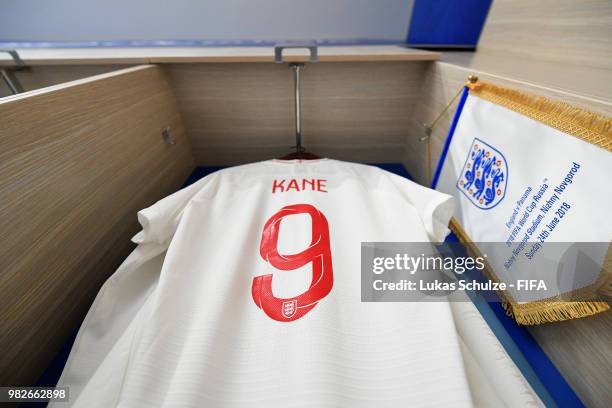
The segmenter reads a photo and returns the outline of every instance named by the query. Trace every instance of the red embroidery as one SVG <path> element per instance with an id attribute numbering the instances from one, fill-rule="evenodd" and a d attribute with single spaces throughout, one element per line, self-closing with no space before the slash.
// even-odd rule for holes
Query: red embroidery
<path id="1" fill-rule="evenodd" d="M 272 292 L 272 274 L 258 276 L 253 279 L 252 286 L 252 297 L 256 304 L 260 308 L 272 319 L 283 322 L 293 321 L 299 319 L 315 307 L 319 301 L 329 294 L 333 285 L 333 274 L 328 223 L 324 215 L 310 204 L 297 204 L 284 207 L 271 217 L 264 226 L 260 248 L 260 255 L 274 267 L 280 270 L 287 271 L 293 270 L 312 262 L 312 279 L 309 288 L 303 293 L 292 298 L 276 298 Z M 285 255 L 278 254 L 278 237 L 280 229 L 280 223 L 284 217 L 307 213 L 311 216 L 312 224 L 312 237 L 310 246 L 300 253 Z"/>
<path id="2" fill-rule="evenodd" d="M 327 193 L 326 184 L 327 180 L 323 179 L 291 179 L 287 180 L 283 179 L 281 180 L 273 180 L 272 190 L 272 194 L 292 191 L 298 192 L 307 190 Z"/>
<path id="3" fill-rule="evenodd" d="M 296 191 L 300 191 L 299 187 L 298 186 L 297 182 L 295 179 L 291 179 L 287 187 L 286 191 L 293 189 Z"/>
<path id="4" fill-rule="evenodd" d="M 275 194 L 277 189 L 281 191 L 279 192 L 284 192 L 284 184 L 285 180 L 279 180 L 281 181 L 273 180 L 272 193 Z"/>
<path id="5" fill-rule="evenodd" d="M 322 179 L 318 179 L 317 182 L 317 191 L 323 192 L 327 192 L 327 190 L 325 190 L 326 185 L 325 184 L 327 180 Z"/>

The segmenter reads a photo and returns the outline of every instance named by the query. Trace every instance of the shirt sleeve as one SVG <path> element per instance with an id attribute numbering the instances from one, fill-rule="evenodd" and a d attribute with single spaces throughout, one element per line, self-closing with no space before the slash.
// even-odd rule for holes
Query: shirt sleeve
<path id="1" fill-rule="evenodd" d="M 451 218 L 454 212 L 454 199 L 452 196 L 427 188 L 409 180 L 391 173 L 386 172 L 391 182 L 402 197 L 412 205 L 417 211 L 432 242 L 442 242 L 450 232 L 448 226 Z"/>
<path id="2" fill-rule="evenodd" d="M 216 178 L 215 172 L 203 178 L 197 182 L 170 195 L 162 199 L 149 207 L 139 211 L 137 215 L 142 230 L 133 237 L 132 241 L 137 244 L 152 243 L 165 244 L 171 240 L 180 222 L 183 212 L 193 198 L 205 192 L 214 189 Z"/>

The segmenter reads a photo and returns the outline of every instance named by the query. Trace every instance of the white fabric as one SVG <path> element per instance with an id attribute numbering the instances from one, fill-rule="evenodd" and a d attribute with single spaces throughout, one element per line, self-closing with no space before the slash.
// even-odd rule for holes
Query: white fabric
<path id="1" fill-rule="evenodd" d="M 474 405 L 480 407 L 519 407 L 534 406 L 543 407 L 544 405 L 516 366 L 472 302 L 471 302 L 465 293 L 456 292 L 452 295 L 454 300 L 451 304 L 454 319 L 459 337 L 468 380 L 472 394 Z"/>
<path id="2" fill-rule="evenodd" d="M 445 237 L 453 203 L 449 197 L 373 167 L 324 159 L 315 161 L 268 161 L 219 171 L 139 212 L 143 230 L 133 238 L 140 245 L 103 287 L 84 321 L 59 384 L 69 387 L 72 407 L 153 407 L 278 406 L 282 407 L 367 406 L 473 406 L 460 340 L 449 303 L 361 303 L 360 298 L 360 242 L 365 241 L 439 241 Z M 272 320 L 255 301 L 250 288 L 255 277 L 271 273 L 274 296 L 291 298 L 307 290 L 313 268 L 308 264 L 294 270 L 278 271 L 259 254 L 265 222 L 284 206 L 300 203 L 314 206 L 327 218 L 333 270 L 333 288 L 307 313 L 293 321 Z M 297 253 L 309 246 L 313 220 L 302 214 L 281 219 L 278 247 L 281 254 Z M 307 191 L 272 192 L 273 180 L 292 179 L 325 180 L 320 184 L 306 184 Z"/>

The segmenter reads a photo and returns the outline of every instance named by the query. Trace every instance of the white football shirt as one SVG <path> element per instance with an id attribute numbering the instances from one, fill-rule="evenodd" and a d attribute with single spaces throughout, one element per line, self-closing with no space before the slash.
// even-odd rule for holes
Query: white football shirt
<path id="1" fill-rule="evenodd" d="M 472 406 L 472 401 L 451 308 L 448 303 L 361 303 L 360 244 L 366 241 L 442 241 L 448 232 L 447 225 L 453 209 L 452 198 L 375 167 L 327 159 L 309 161 L 273 160 L 225 169 L 211 175 L 139 212 L 138 217 L 143 229 L 133 239 L 139 246 L 102 288 L 81 329 L 59 385 L 71 385 L 71 401 L 74 406 L 158 407 L 223 407 L 430 406 Z"/>

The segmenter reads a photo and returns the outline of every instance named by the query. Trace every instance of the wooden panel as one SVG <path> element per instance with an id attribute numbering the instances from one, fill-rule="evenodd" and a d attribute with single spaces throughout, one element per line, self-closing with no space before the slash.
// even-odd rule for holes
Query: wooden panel
<path id="1" fill-rule="evenodd" d="M 130 237 L 138 231 L 136 212 L 178 188 L 194 167 L 190 150 L 172 92 L 159 68 L 152 65 L 127 69 L 0 100 L 0 197 L 0 270 L 0 384 L 32 384 L 71 333 L 80 323 L 101 285 L 131 250 Z M 178 143 L 170 147 L 162 141 L 161 132 L 168 125 Z"/>
<path id="2" fill-rule="evenodd" d="M 85 78 L 117 70 L 126 67 L 117 65 L 88 65 L 84 66 L 74 65 L 70 66 L 64 65 L 62 66 L 43 66 L 31 67 L 27 70 L 16 72 L 16 76 L 19 81 L 25 90 L 28 91 Z M 0 97 L 12 95 L 9 89 L 3 81 L 0 81 Z"/>
<path id="3" fill-rule="evenodd" d="M 456 109 L 457 102 L 444 114 L 434 129 L 431 138 L 431 161 L 429 170 L 427 166 L 425 143 L 419 142 L 419 138 L 425 135 L 422 124 L 431 122 L 442 112 L 444 108 L 466 81 L 469 74 L 477 74 L 482 80 L 564 101 L 571 104 L 606 115 L 612 116 L 612 104 L 607 102 L 541 86 L 484 72 L 469 70 L 464 67 L 438 61 L 427 69 L 418 103 L 415 107 L 410 123 L 410 136 L 407 140 L 406 154 L 403 163 L 413 176 L 423 184 L 429 185 Z M 609 392 L 610 372 L 612 368 L 612 351 L 609 337 L 612 327 L 612 313 L 610 311 L 587 318 L 538 326 L 529 329 L 544 350 L 585 404 L 594 407 L 612 407 L 612 396 Z"/>
<path id="4" fill-rule="evenodd" d="M 448 54 L 447 61 L 459 64 L 467 68 L 494 73 L 498 75 L 546 86 L 571 93 L 612 102 L 612 14 L 612 2 L 608 0 L 538 0 L 494 0 L 479 42 L 477 54 Z"/>
<path id="5" fill-rule="evenodd" d="M 596 101 L 612 102 L 612 69 L 604 68 L 587 67 L 561 63 L 528 59 L 505 55 L 498 55 L 464 52 L 446 53 L 443 61 L 472 70 L 493 73 L 500 77 L 515 80 L 553 89 L 558 93 L 565 93 L 580 96 Z"/>
<path id="6" fill-rule="evenodd" d="M 18 49 L 19 54 L 27 65 L 101 64 L 181 63 L 208 62 L 214 63 L 227 62 L 274 62 L 274 49 L 270 46 L 265 47 L 177 47 L 129 48 L 35 49 Z M 319 46 L 319 58 L 321 62 L 356 61 L 431 61 L 436 60 L 440 57 L 440 53 L 413 49 L 397 45 L 377 45 L 373 46 Z M 285 50 L 286 61 L 303 62 L 307 60 L 306 51 L 302 50 Z M 12 61 L 8 54 L 0 54 L 0 65 L 12 65 Z"/>
<path id="7" fill-rule="evenodd" d="M 478 54 L 505 54 L 515 57 L 517 66 L 521 64 L 523 59 L 555 62 L 563 65 L 559 70 L 563 71 L 566 65 L 574 65 L 584 68 L 580 79 L 586 79 L 585 73 L 591 68 L 612 69 L 612 3 L 608 0 L 495 0 L 492 5 L 478 45 Z"/>
<path id="8" fill-rule="evenodd" d="M 295 141 L 292 72 L 286 65 L 266 64 L 179 64 L 165 66 L 178 100 L 197 163 L 213 165 L 242 163 L 276 157 L 287 153 Z M 376 162 L 396 162 L 401 160 L 408 129 L 409 117 L 420 88 L 426 62 L 387 62 L 383 63 L 324 63 L 307 65 L 302 74 L 303 144 L 311 151 L 320 155 L 349 160 Z"/>
<path id="9" fill-rule="evenodd" d="M 543 348 L 562 374 L 574 388 L 584 403 L 590 407 L 608 408 L 612 406 L 612 394 L 610 390 L 610 385 L 612 370 L 612 342 L 609 337 L 612 332 L 612 312 L 608 311 L 590 318 L 555 323 L 532 327 L 529 331 Z"/>

